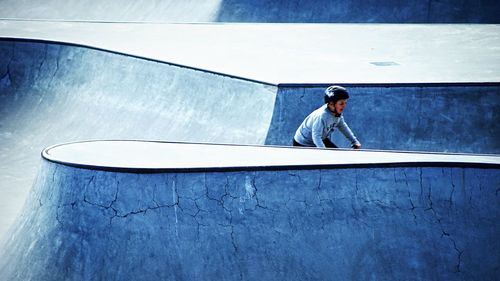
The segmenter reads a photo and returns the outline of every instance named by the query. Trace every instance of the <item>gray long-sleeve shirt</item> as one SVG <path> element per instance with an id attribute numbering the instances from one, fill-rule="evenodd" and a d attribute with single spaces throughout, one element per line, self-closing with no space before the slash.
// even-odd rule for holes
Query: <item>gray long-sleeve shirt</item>
<path id="1" fill-rule="evenodd" d="M 311 113 L 310 115 L 306 117 L 295 133 L 294 139 L 299 143 L 306 146 L 313 146 L 324 148 L 325 146 L 323 142 L 324 139 L 329 138 L 335 127 L 338 128 L 341 133 L 350 141 L 352 145 L 356 144 L 360 144 L 344 120 L 343 116 L 336 117 L 333 112 L 330 111 L 325 104 Z"/>

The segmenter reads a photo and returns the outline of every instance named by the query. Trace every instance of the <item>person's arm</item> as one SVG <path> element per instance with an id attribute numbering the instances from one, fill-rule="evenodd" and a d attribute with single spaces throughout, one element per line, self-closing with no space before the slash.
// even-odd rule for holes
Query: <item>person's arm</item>
<path id="1" fill-rule="evenodd" d="M 346 123 L 342 117 L 338 125 L 338 127 L 339 131 L 351 142 L 351 146 L 356 149 L 362 148 L 360 143 L 355 136 L 349 127 Z"/>
<path id="2" fill-rule="evenodd" d="M 315 118 L 317 119 L 313 120 L 312 131 L 312 138 L 314 143 L 316 147 L 322 148 L 326 148 L 324 143 L 323 142 L 322 135 L 324 127 L 323 120 L 320 118 Z"/>

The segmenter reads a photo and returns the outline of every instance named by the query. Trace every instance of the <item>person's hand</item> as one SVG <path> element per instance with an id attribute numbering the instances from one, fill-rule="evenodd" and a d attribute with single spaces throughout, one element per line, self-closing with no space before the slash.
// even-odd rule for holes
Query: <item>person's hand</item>
<path id="1" fill-rule="evenodd" d="M 353 144 L 352 147 L 354 149 L 360 149 L 361 148 L 361 144 Z"/>

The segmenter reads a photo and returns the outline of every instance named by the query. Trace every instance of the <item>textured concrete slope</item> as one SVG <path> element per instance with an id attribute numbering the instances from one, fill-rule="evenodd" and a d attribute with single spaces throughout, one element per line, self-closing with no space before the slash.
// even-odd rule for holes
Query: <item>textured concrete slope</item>
<path id="1" fill-rule="evenodd" d="M 194 71 L 162 63 L 158 63 L 90 49 L 63 45 L 8 41 L 0 41 L 0 144 L 0 193 L 4 199 L 0 205 L 0 236 L 4 233 L 22 204 L 36 173 L 40 151 L 45 147 L 56 143 L 89 139 L 147 139 L 252 144 L 264 144 L 272 117 L 276 88 L 209 73 Z"/>
<path id="2" fill-rule="evenodd" d="M 49 0 L 42 3 L 31 0 L 1 0 L 0 18 L 13 18 L 102 21 L 133 21 L 156 22 L 289 22 L 372 23 L 499 23 L 498 14 L 500 9 L 497 1 L 491 0 L 476 1 L 470 0 L 455 1 L 447 0 L 420 0 L 402 1 L 392 0 L 374 1 L 352 0 L 320 0 L 312 1 L 290 0 L 286 1 L 266 0 L 249 1 L 241 0 L 209 0 L 199 1 L 191 0 L 177 1 L 173 0 L 165 1 L 156 0 L 152 1 L 139 0 L 113 1 L 105 1 Z"/>
<path id="3" fill-rule="evenodd" d="M 188 172 L 132 173 L 83 169 L 43 161 L 27 203 L 13 231 L 0 250 L 0 279 L 7 280 L 232 280 L 369 280 L 494 280 L 498 274 L 500 229 L 498 224 L 500 173 L 498 168 L 474 168 L 458 164 L 453 167 L 425 167 L 416 163 L 414 167 L 326 168 L 298 169 L 292 166 L 287 169 L 236 169 L 225 171 L 208 169 Z"/>

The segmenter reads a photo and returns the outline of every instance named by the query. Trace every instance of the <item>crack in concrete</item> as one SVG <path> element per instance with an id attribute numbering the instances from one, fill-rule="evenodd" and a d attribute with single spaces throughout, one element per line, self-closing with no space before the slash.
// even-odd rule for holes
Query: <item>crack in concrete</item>
<path id="1" fill-rule="evenodd" d="M 325 227 L 327 223 L 325 220 L 325 213 L 326 215 L 325 207 L 323 203 L 325 201 L 330 201 L 331 203 L 331 200 L 327 199 L 322 199 L 320 194 L 322 183 L 322 170 L 320 169 L 318 173 L 318 183 L 315 189 L 313 190 L 316 190 L 316 194 L 318 198 L 318 203 L 321 208 L 321 224 L 322 222 L 321 229 L 323 231 L 325 231 Z"/>
<path id="2" fill-rule="evenodd" d="M 453 243 L 455 251 L 458 253 L 458 259 L 456 267 L 456 271 L 457 273 L 461 272 L 461 265 L 462 261 L 461 258 L 464 251 L 459 249 L 456 244 L 456 241 L 450 237 L 450 239 Z"/>
<path id="3" fill-rule="evenodd" d="M 230 234 L 233 247 L 236 253 L 238 253 L 238 248 L 237 244 L 235 240 L 234 227 L 232 224 L 232 218 L 231 216 L 230 224 L 231 224 L 230 226 L 231 232 Z"/>
<path id="4" fill-rule="evenodd" d="M 237 241 L 237 236 L 235 230 L 238 225 L 233 225 L 233 211 L 227 206 L 226 198 L 235 200 L 239 197 L 232 196 L 229 191 L 230 181 L 228 176 L 226 176 L 223 188 L 224 194 L 218 193 L 214 198 L 209 194 L 209 189 L 205 176 L 204 187 L 204 194 L 196 198 L 181 197 L 178 192 L 175 180 L 171 186 L 172 190 L 172 203 L 167 204 L 159 202 L 156 197 L 156 184 L 153 190 L 153 200 L 154 206 L 143 207 L 126 213 L 120 212 L 114 206 L 118 199 L 119 187 L 120 183 L 118 182 L 112 201 L 107 204 L 92 202 L 87 193 L 86 188 L 82 201 L 87 204 L 108 210 L 112 210 L 115 214 L 110 217 L 110 226 L 114 218 L 125 218 L 133 215 L 144 214 L 151 210 L 156 210 L 162 208 L 175 208 L 175 213 L 176 223 L 178 223 L 177 208 L 184 213 L 183 209 L 179 203 L 183 200 L 189 200 L 193 201 L 196 208 L 190 207 L 193 213 L 185 213 L 192 217 L 197 225 L 197 236 L 199 240 L 202 226 L 208 227 L 209 225 L 201 223 L 199 214 L 202 212 L 211 213 L 212 211 L 202 209 L 197 201 L 206 198 L 211 201 L 215 201 L 224 211 L 228 217 L 229 223 L 224 224 L 216 223 L 220 226 L 229 228 L 231 241 L 235 254 L 240 252 Z M 456 272 L 461 272 L 463 251 L 457 245 L 456 239 L 452 237 L 451 233 L 446 230 L 436 208 L 435 201 L 432 192 L 436 187 L 432 180 L 428 181 L 426 176 L 427 186 L 424 181 L 424 177 L 422 167 L 419 171 L 420 186 L 422 199 L 427 200 L 428 206 L 416 207 L 411 195 L 409 178 L 405 169 L 403 172 L 408 198 L 411 208 L 401 207 L 391 200 L 384 201 L 380 199 L 369 200 L 365 198 L 360 202 L 376 205 L 383 208 L 396 209 L 408 211 L 412 212 L 415 224 L 417 221 L 417 216 L 415 210 L 420 208 L 430 212 L 437 223 L 441 232 L 441 238 L 449 239 L 457 256 L 457 262 L 454 267 Z M 260 187 L 256 184 L 256 173 L 252 173 L 251 176 L 246 177 L 245 188 L 247 192 L 246 196 L 255 199 L 256 202 L 254 210 L 258 208 L 269 209 L 261 203 L 259 196 Z M 324 203 L 334 203 L 330 198 L 322 198 L 321 193 L 323 180 L 321 169 L 318 174 L 318 178 L 316 186 L 313 190 L 316 194 L 317 200 L 312 199 L 313 202 L 318 202 L 321 207 L 321 229 L 325 230 L 326 222 L 324 218 L 326 212 Z M 456 191 L 457 185 L 454 181 L 453 172 L 450 176 L 451 188 L 452 189 L 447 201 L 449 201 L 449 208 L 453 205 L 452 201 Z M 291 202 L 303 203 L 306 208 L 310 208 L 313 204 L 309 204 L 307 199 L 300 199 L 292 198 L 288 194 L 288 200 L 285 204 L 285 208 L 290 210 L 286 205 Z M 351 199 L 351 207 L 354 213 L 357 214 L 356 198 L 345 198 L 346 199 Z M 73 208 L 78 204 L 78 200 L 67 204 L 59 205 L 57 209 L 70 206 Z M 58 210 L 56 213 L 56 220 L 60 225 L 64 225 L 64 221 L 59 215 Z M 355 172 L 356 197 L 358 194 L 358 176 L 362 175 Z M 95 183 L 95 176 L 91 176 L 87 183 L 87 187 Z M 300 175 L 289 173 L 290 176 L 296 177 L 302 182 Z M 55 182 L 56 169 L 52 173 L 53 182 Z M 442 169 L 443 176 L 447 170 Z M 394 181 L 398 180 L 394 173 Z M 497 195 L 500 187 L 495 190 Z M 39 204 L 42 204 L 41 199 L 39 199 Z M 359 221 L 367 226 L 365 222 Z M 179 234 L 176 228 L 176 234 Z M 274 229 L 276 233 L 280 233 Z M 354 219 L 357 219 L 355 214 Z"/>
<path id="5" fill-rule="evenodd" d="M 90 201 L 87 197 L 87 187 L 90 187 L 94 182 L 96 177 L 93 175 L 88 181 L 86 185 L 85 186 L 85 191 L 83 197 L 83 202 L 89 204 L 89 205 L 98 207 L 107 210 L 112 210 L 114 214 L 109 219 L 109 226 L 111 226 L 113 219 L 117 216 L 118 212 L 113 206 L 116 202 L 118 198 L 119 186 L 119 182 L 117 183 L 116 188 L 113 199 L 110 203 L 109 205 L 104 205 L 94 202 Z"/>
<path id="6" fill-rule="evenodd" d="M 83 200 L 84 202 L 92 205 L 101 207 L 105 209 L 110 209 L 117 200 L 119 190 L 118 185 L 119 187 L 119 183 L 118 181 L 115 192 L 113 200 L 111 201 L 109 205 L 102 205 L 91 201 L 87 199 L 87 194 L 85 191 L 83 198 Z M 87 186 L 90 186 L 94 181 L 95 180 L 95 176 L 92 176 L 87 184 Z"/>
<path id="7" fill-rule="evenodd" d="M 231 232 L 230 233 L 232 247 L 233 247 L 235 253 L 236 255 L 239 251 L 236 241 L 234 231 L 233 218 L 231 214 L 228 224 L 217 223 L 217 225 L 221 226 L 222 227 L 230 228 Z"/>
<path id="8" fill-rule="evenodd" d="M 233 220 L 232 214 L 231 213 L 229 223 L 228 225 L 220 224 L 219 225 L 223 227 L 227 227 L 230 228 L 230 233 L 231 243 L 234 251 L 234 255 L 238 261 L 239 248 L 236 241 L 235 233 L 234 229 Z M 243 280 L 243 273 L 241 265 L 239 262 L 236 262 L 239 272 L 240 280 Z"/>
<path id="9" fill-rule="evenodd" d="M 183 210 L 180 204 L 181 198 L 176 191 L 178 191 L 174 183 L 172 186 L 173 191 L 172 196 L 173 200 L 172 204 L 160 204 L 156 199 L 156 195 L 154 190 L 153 195 L 152 201 L 154 204 L 154 206 L 149 206 L 144 208 L 140 208 L 136 210 L 125 212 L 114 207 L 114 206 L 118 199 L 119 190 L 120 183 L 118 182 L 114 193 L 113 200 L 109 204 L 105 205 L 93 202 L 88 198 L 86 193 L 84 194 L 83 201 L 84 203 L 106 210 L 110 210 L 114 213 L 109 218 L 109 227 L 115 218 L 126 218 L 133 215 L 145 214 L 149 211 L 155 210 L 163 208 L 175 208 L 176 222 L 176 226 L 178 222 L 177 209 Z M 86 185 L 91 185 L 95 179 L 93 175 Z M 198 224 L 198 232 L 199 230 L 199 225 L 203 225 L 196 220 Z M 176 228 L 176 233 L 178 236 L 178 232 Z M 196 214 L 192 217 L 194 217 L 198 214 Z M 71 203 L 76 204 L 77 202 Z"/>
<path id="10" fill-rule="evenodd" d="M 475 209 L 473 202 L 473 188 L 468 189 L 470 190 L 468 201 L 469 207 L 471 209 Z M 480 193 L 482 193 L 482 181 L 478 175 L 476 173 L 476 178 L 479 184 Z M 465 170 L 463 170 L 462 175 L 463 179 L 462 181 L 464 184 L 464 188 L 465 186 Z"/>
<path id="11" fill-rule="evenodd" d="M 262 205 L 260 202 L 258 195 L 258 190 L 257 186 L 255 182 L 256 178 L 256 175 L 254 171 L 252 174 L 252 176 L 250 182 L 251 186 L 252 186 L 254 191 L 252 195 L 255 198 L 256 202 L 256 208 L 268 209 L 267 207 Z"/>
<path id="12" fill-rule="evenodd" d="M 421 167 L 419 169 L 419 175 L 420 191 L 420 198 L 423 198 L 424 194 L 423 181 L 423 171 Z"/>
<path id="13" fill-rule="evenodd" d="M 9 57 L 9 61 L 7 65 L 6 72 L 7 73 L 4 73 L 0 79 L 0 80 L 4 80 L 6 77 L 8 80 L 8 84 L 10 85 L 14 85 L 12 78 L 11 69 L 11 65 L 14 60 L 16 47 L 16 43 L 14 42 L 12 45 L 12 51 L 10 56 Z"/>
<path id="14" fill-rule="evenodd" d="M 405 178 L 406 188 L 407 186 L 408 199 L 410 203 L 411 207 L 411 211 L 414 219 L 414 223 L 417 224 L 417 217 L 415 211 L 416 208 L 411 197 L 411 195 L 410 186 L 408 181 L 408 177 L 405 170 L 403 170 L 403 174 Z"/>
<path id="15" fill-rule="evenodd" d="M 62 226 L 64 226 L 64 222 L 60 219 L 59 214 L 59 209 L 64 207 L 71 206 L 72 209 L 74 209 L 76 204 L 77 204 L 77 201 L 73 201 L 73 202 L 66 204 L 58 205 L 56 209 L 56 221 Z"/>
<path id="16" fill-rule="evenodd" d="M 305 103 L 304 100 L 304 98 L 306 94 L 305 95 L 306 90 L 307 89 L 303 88 L 300 90 L 300 94 L 299 98 L 300 102 Z M 282 94 L 281 96 L 286 96 Z"/>
<path id="17" fill-rule="evenodd" d="M 428 208 L 424 209 L 424 211 L 429 211 L 429 210 L 436 215 L 435 211 L 433 207 L 432 194 L 432 186 L 429 182 L 429 184 L 427 192 Z M 421 182 L 421 187 L 423 184 L 423 182 Z M 439 218 L 438 221 L 440 221 Z"/>
<path id="18" fill-rule="evenodd" d="M 41 77 L 43 72 L 42 73 L 42 68 L 46 61 L 47 61 L 48 53 L 48 44 L 44 44 L 44 58 L 43 58 L 38 66 L 37 70 L 37 74 L 35 78 L 35 82 L 36 81 Z"/>
<path id="19" fill-rule="evenodd" d="M 302 200 L 292 198 L 290 195 L 291 194 L 288 194 L 288 198 L 286 202 L 285 203 L 285 207 L 289 212 L 292 211 L 288 206 L 290 203 L 291 202 L 300 203 L 304 205 L 306 209 L 311 207 L 311 204 L 308 203 L 306 199 Z M 299 181 L 299 182 L 303 182 L 303 181 L 302 177 L 298 174 L 296 174 L 291 171 L 289 171 L 288 174 L 293 177 L 297 177 Z M 266 207 L 264 207 L 265 209 L 273 211 L 277 211 L 275 210 L 269 209 Z M 319 188 L 317 192 L 319 193 Z"/>
<path id="20" fill-rule="evenodd" d="M 463 253 L 463 251 L 458 248 L 455 240 L 448 231 L 446 231 L 444 227 L 441 219 L 434 208 L 432 199 L 431 190 L 432 185 L 429 183 L 428 193 L 429 207 L 424 211 L 430 211 L 437 222 L 440 230 L 441 230 L 441 238 L 446 237 L 452 242 L 454 250 L 458 253 L 457 259 L 458 259 L 456 266 L 455 264 L 456 271 L 455 272 L 459 273 L 460 271 L 461 261 L 461 257 Z M 444 173 L 444 169 L 442 169 L 443 174 Z M 421 186 L 423 184 L 422 180 L 421 182 Z"/>
<path id="21" fill-rule="evenodd" d="M 200 235 L 200 227 L 203 226 L 207 227 L 210 225 L 203 224 L 199 222 L 198 218 L 198 214 L 199 214 L 203 211 L 198 205 L 197 201 L 195 200 L 194 199 L 194 203 L 197 208 L 197 212 L 193 215 L 187 214 L 191 216 L 192 216 L 195 221 L 197 224 L 197 236 L 199 239 Z"/>
<path id="22" fill-rule="evenodd" d="M 224 204 L 224 202 L 223 197 L 227 196 L 227 186 L 229 185 L 228 181 L 229 181 L 228 177 L 226 175 L 226 183 L 224 187 L 224 192 L 226 193 L 219 198 L 219 199 L 211 197 L 209 194 L 209 190 L 206 179 L 206 173 L 205 175 L 204 182 L 205 196 L 208 200 L 217 202 L 217 205 L 221 206 L 225 211 L 229 211 Z"/>
<path id="23" fill-rule="evenodd" d="M 179 197 L 176 182 L 178 181 L 174 180 L 173 179 L 171 189 L 172 187 L 172 200 L 174 204 L 173 207 L 174 207 L 175 221 L 175 227 L 176 237 L 179 237 L 178 226 L 178 215 L 179 201 L 180 200 Z M 147 212 L 147 211 L 148 210 L 144 211 Z"/>
<path id="24" fill-rule="evenodd" d="M 53 171 L 52 170 L 52 175 L 51 182 L 52 182 L 55 187 L 56 185 L 56 174 L 58 174 L 58 167 L 59 166 L 55 165 Z M 55 192 L 48 192 L 48 197 L 46 199 L 47 202 L 53 201 L 52 200 L 54 193 Z M 42 196 L 42 194 L 38 195 L 41 196 Z"/>
<path id="25" fill-rule="evenodd" d="M 221 202 L 222 202 L 223 208 L 229 212 L 231 212 L 231 210 L 226 207 L 225 204 L 225 198 L 228 197 L 233 200 L 235 200 L 239 198 L 235 196 L 232 196 L 230 192 L 228 191 L 229 185 L 229 179 L 230 178 L 226 177 L 226 182 L 224 186 L 224 190 L 225 194 L 220 198 Z"/>
<path id="26" fill-rule="evenodd" d="M 48 87 L 49 89 L 52 88 L 52 85 L 55 78 L 59 70 L 60 65 L 60 61 L 62 52 L 62 47 L 59 47 L 58 49 L 58 53 L 56 57 L 56 68 L 54 72 L 51 77 L 50 82 L 49 80 Z"/>
<path id="27" fill-rule="evenodd" d="M 56 215 L 56 221 L 57 221 L 59 225 L 64 226 L 64 224 L 60 218 L 59 217 L 59 209 L 63 206 L 57 206 L 56 213 L 55 211 Z"/>
<path id="28" fill-rule="evenodd" d="M 449 201 L 449 207 L 451 208 L 453 205 L 453 198 L 455 191 L 456 186 L 454 182 L 453 175 L 453 170 L 450 170 L 450 179 L 452 187 L 448 201 Z"/>
<path id="29" fill-rule="evenodd" d="M 322 170 L 320 169 L 318 173 L 318 183 L 315 188 L 312 189 L 316 191 L 316 194 L 318 198 L 318 202 L 321 202 L 321 194 L 320 194 L 322 182 Z"/>

